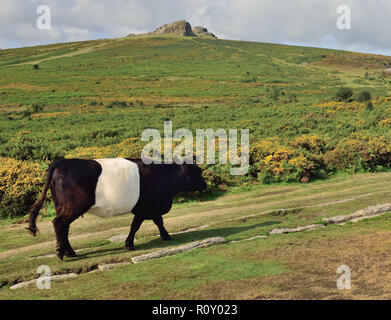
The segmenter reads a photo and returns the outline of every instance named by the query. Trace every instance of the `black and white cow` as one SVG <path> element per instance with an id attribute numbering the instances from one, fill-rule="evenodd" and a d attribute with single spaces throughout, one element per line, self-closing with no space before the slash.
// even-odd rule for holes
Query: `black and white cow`
<path id="1" fill-rule="evenodd" d="M 48 189 L 50 188 L 57 214 L 53 221 L 57 242 L 57 254 L 59 258 L 76 256 L 68 240 L 69 227 L 71 223 L 86 212 L 102 217 L 111 217 L 132 212 L 135 216 L 132 222 L 129 235 L 125 242 L 125 249 L 134 250 L 134 236 L 145 219 L 152 219 L 158 227 L 162 240 L 171 240 L 170 236 L 164 227 L 162 216 L 171 209 L 174 196 L 180 192 L 199 191 L 206 189 L 206 184 L 200 168 L 193 164 L 153 164 L 147 165 L 138 159 L 113 158 L 109 159 L 86 160 L 78 159 L 60 159 L 55 161 L 48 170 L 46 182 L 42 195 L 31 208 L 30 213 L 28 230 L 35 236 L 37 231 L 36 219 L 45 199 Z"/>

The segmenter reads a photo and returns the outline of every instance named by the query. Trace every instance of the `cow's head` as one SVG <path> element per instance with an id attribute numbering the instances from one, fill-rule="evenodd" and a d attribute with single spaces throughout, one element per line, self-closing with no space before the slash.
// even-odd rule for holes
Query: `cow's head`
<path id="1" fill-rule="evenodd" d="M 201 191 L 206 189 L 207 185 L 202 175 L 202 171 L 197 165 L 193 164 L 183 164 L 179 167 L 181 167 L 181 177 L 183 182 L 181 187 L 182 191 L 186 192 L 197 191 Z"/>

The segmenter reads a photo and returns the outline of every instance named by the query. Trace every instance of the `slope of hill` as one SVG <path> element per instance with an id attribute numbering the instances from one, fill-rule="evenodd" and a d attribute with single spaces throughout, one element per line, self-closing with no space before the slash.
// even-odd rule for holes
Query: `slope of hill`
<path id="1" fill-rule="evenodd" d="M 336 169 L 381 170 L 386 166 L 391 152 L 387 146 L 391 121 L 389 92 L 391 81 L 386 71 L 391 58 L 383 56 L 331 50 L 260 43 L 200 38 L 152 35 L 148 36 L 59 44 L 0 51 L 0 155 L 25 160 L 48 161 L 58 154 L 83 157 L 129 155 L 129 150 L 118 151 L 119 145 L 128 143 L 130 138 L 138 139 L 145 128 L 163 128 L 163 120 L 172 120 L 175 128 L 249 128 L 252 141 L 253 174 L 263 181 L 303 181 L 332 172 Z M 336 101 L 335 96 L 340 87 L 352 87 L 354 95 L 345 101 Z M 372 103 L 360 101 L 359 93 L 366 90 L 372 95 Z M 364 154 L 368 144 L 373 146 L 373 155 Z M 283 169 L 283 160 L 290 161 L 290 168 Z M 228 177 L 223 177 L 223 184 L 229 184 Z M 217 173 L 221 178 L 224 174 L 224 168 Z M 265 158 L 274 158 L 265 165 Z"/>
<path id="2" fill-rule="evenodd" d="M 202 38 L 153 35 L 51 45 L 0 51 L 0 216 L 11 217 L 24 216 L 29 203 L 40 191 L 39 180 L 49 162 L 58 155 L 90 158 L 95 157 L 138 156 L 141 148 L 140 133 L 147 128 L 163 129 L 164 120 L 172 120 L 174 128 L 205 129 L 250 128 L 251 166 L 248 176 L 234 178 L 229 175 L 228 166 L 204 166 L 204 174 L 210 187 L 219 188 L 221 192 L 203 196 L 203 201 L 178 199 L 165 221 L 169 232 L 177 232 L 173 242 L 161 242 L 152 223 L 145 223 L 137 235 L 137 252 L 124 251 L 122 242 L 111 242 L 112 237 L 120 238 L 129 230 L 129 215 L 105 220 L 89 215 L 72 224 L 70 239 L 80 257 L 61 262 L 53 256 L 55 247 L 51 216 L 55 213 L 50 203 L 38 224 L 42 234 L 33 239 L 26 233 L 24 220 L 0 219 L 0 298 L 148 299 L 187 298 L 269 299 L 358 298 L 391 298 L 388 275 L 383 272 L 391 262 L 388 255 L 390 241 L 389 212 L 366 220 L 339 225 L 327 225 L 323 219 L 347 214 L 379 204 L 389 204 L 389 172 L 345 176 L 339 173 L 324 181 L 310 181 L 320 177 L 327 178 L 338 170 L 354 173 L 360 171 L 388 171 L 391 157 L 390 140 L 391 116 L 390 79 L 387 71 L 391 57 L 293 46 Z M 217 236 L 226 238 L 227 244 L 136 264 L 124 264 L 109 272 L 98 272 L 98 265 L 130 261 L 134 256 Z M 76 273 L 78 278 L 52 284 L 52 290 L 39 290 L 32 286 L 16 290 L 9 290 L 15 283 L 35 279 L 37 265 L 50 265 L 53 274 Z M 346 264 L 352 269 L 352 291 L 336 289 L 336 268 Z M 340 87 L 352 87 L 354 95 L 339 102 L 335 96 Z M 310 182 L 265 186 L 260 183 L 281 182 Z M 362 91 L 370 91 L 371 101 L 361 101 Z M 307 231 L 280 234 L 304 226 Z"/>

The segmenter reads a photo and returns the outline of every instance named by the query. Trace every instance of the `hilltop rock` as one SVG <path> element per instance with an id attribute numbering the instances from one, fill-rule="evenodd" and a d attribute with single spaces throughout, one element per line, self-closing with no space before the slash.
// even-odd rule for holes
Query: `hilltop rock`
<path id="1" fill-rule="evenodd" d="M 166 24 L 156 29 L 155 31 L 139 35 L 164 35 L 164 34 L 181 36 L 196 37 L 205 37 L 218 38 L 212 33 L 208 32 L 207 28 L 201 26 L 197 26 L 193 28 L 191 26 L 188 22 L 184 20 L 180 20 L 172 23 Z M 129 34 L 128 37 L 132 37 L 137 36 L 136 34 Z"/>
<path id="2" fill-rule="evenodd" d="M 192 28 L 190 24 L 184 20 L 179 21 L 168 24 L 166 24 L 160 27 L 153 32 L 149 33 L 150 34 L 160 35 L 161 34 L 170 34 L 182 36 L 188 36 L 195 37 L 195 35 L 192 30 Z"/>
<path id="3" fill-rule="evenodd" d="M 218 38 L 212 33 L 208 32 L 208 29 L 204 27 L 200 26 L 196 26 L 192 28 L 192 32 L 197 36 L 202 37 L 207 37 Z"/>

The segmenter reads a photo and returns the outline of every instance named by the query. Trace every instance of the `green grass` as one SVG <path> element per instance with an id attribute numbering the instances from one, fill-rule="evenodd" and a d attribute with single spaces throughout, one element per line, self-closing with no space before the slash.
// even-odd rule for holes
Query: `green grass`
<path id="1" fill-rule="evenodd" d="M 155 128 L 162 132 L 164 120 L 173 120 L 173 129 L 186 128 L 191 130 L 213 128 L 237 129 L 250 128 L 251 146 L 259 141 L 277 136 L 284 147 L 304 134 L 319 135 L 325 142 L 327 151 L 334 150 L 342 142 L 356 135 L 390 138 L 390 125 L 381 125 L 380 121 L 391 118 L 390 80 L 380 78 L 388 57 L 322 49 L 249 42 L 178 37 L 135 37 L 51 45 L 0 51 L 0 157 L 19 157 L 25 142 L 36 151 L 29 153 L 29 161 L 44 162 L 46 155 L 88 155 L 115 149 L 116 145 L 129 138 L 139 138 L 144 129 Z M 360 281 L 351 297 L 390 297 L 381 285 L 375 286 L 365 271 L 375 266 L 380 270 L 387 269 L 387 251 L 390 247 L 389 214 L 369 220 L 343 226 L 329 226 L 313 231 L 226 244 L 123 267 L 107 272 L 88 273 L 102 263 L 129 261 L 132 256 L 211 237 L 220 236 L 232 241 L 268 234 L 274 228 L 293 227 L 322 222 L 322 218 L 350 213 L 372 205 L 389 202 L 389 172 L 347 175 L 364 170 L 387 171 L 386 167 L 369 168 L 355 164 L 337 171 L 333 168 L 306 184 L 292 183 L 262 185 L 256 175 L 235 179 L 228 177 L 226 168 L 215 166 L 208 169 L 227 180 L 220 183 L 220 189 L 199 199 L 179 197 L 164 221 L 170 233 L 205 225 L 209 227 L 174 236 L 173 242 L 162 242 L 152 222 L 145 222 L 137 235 L 136 252 L 124 251 L 122 243 L 109 243 L 110 236 L 129 232 L 130 215 L 104 219 L 87 215 L 71 225 L 71 242 L 75 249 L 83 249 L 76 258 L 62 262 L 55 258 L 31 258 L 55 252 L 54 234 L 51 222 L 54 212 L 52 203 L 38 223 L 41 232 L 34 238 L 28 235 L 21 219 L 0 219 L 0 299 L 86 299 L 105 298 L 109 299 L 248 298 L 347 298 L 335 289 L 335 269 L 341 264 L 350 264 L 355 272 L 361 270 Z M 12 291 L 7 289 L 14 283 L 35 278 L 37 266 L 48 263 L 54 273 L 79 272 L 77 279 L 52 284 L 52 290 L 40 291 L 33 287 Z M 373 109 L 366 108 L 364 104 L 335 102 L 334 97 L 339 87 L 351 87 L 355 93 L 369 89 L 373 98 Z M 274 212 L 247 218 L 238 218 L 270 210 Z M 290 209 L 284 216 L 275 212 L 280 208 Z M 31 113 L 34 104 L 44 109 Z M 34 63 L 39 63 L 39 69 L 33 70 Z"/>
<path id="2" fill-rule="evenodd" d="M 228 166 L 205 166 L 209 175 L 208 185 L 224 190 L 237 186 L 244 187 L 249 184 L 288 181 L 300 181 L 304 176 L 312 179 L 327 178 L 341 168 L 349 172 L 366 171 L 383 171 L 389 169 L 390 139 L 390 125 L 381 121 L 391 118 L 390 81 L 378 81 L 387 57 L 321 49 L 239 41 L 200 39 L 191 39 L 184 37 L 136 37 L 73 43 L 1 51 L 5 59 L 0 66 L 0 150 L 0 156 L 47 163 L 58 156 L 90 158 L 123 156 L 130 157 L 139 156 L 138 147 L 131 145 L 124 151 L 118 151 L 118 145 L 130 138 L 140 139 L 143 130 L 153 128 L 163 132 L 164 121 L 172 120 L 173 129 L 186 128 L 195 133 L 195 129 L 250 129 L 250 149 L 265 140 L 277 137 L 278 145 L 289 147 L 298 138 L 308 135 L 319 137 L 325 143 L 321 151 L 308 150 L 304 147 L 295 148 L 295 155 L 290 156 L 289 161 L 300 155 L 309 161 L 310 165 L 296 163 L 277 175 L 272 161 L 268 168 L 258 154 L 251 152 L 250 174 L 240 178 L 229 176 Z M 352 86 L 355 95 L 364 90 L 369 90 L 373 98 L 373 108 L 369 109 L 362 103 L 335 102 L 334 95 L 341 86 Z M 357 136 L 384 139 L 386 148 L 375 144 L 369 151 L 369 158 L 363 150 L 349 150 L 349 142 Z M 334 156 L 333 150 L 345 150 L 352 157 L 344 163 L 345 154 Z M 42 59 L 36 71 L 31 67 L 38 59 Z M 44 108 L 32 112 L 34 104 Z"/>
<path id="3" fill-rule="evenodd" d="M 33 70 L 31 65 L 16 66 L 6 59 L 0 67 L 3 76 L 0 80 L 1 129 L 0 140 L 4 142 L 0 150 L 7 156 L 6 146 L 22 131 L 29 131 L 29 137 L 49 141 L 58 149 L 67 153 L 78 147 L 105 146 L 118 143 L 129 137 L 138 137 L 145 128 L 162 128 L 164 119 L 173 120 L 174 129 L 184 127 L 194 130 L 198 128 L 242 128 L 248 119 L 252 137 L 261 138 L 277 136 L 285 140 L 307 133 L 323 135 L 333 143 L 359 130 L 365 133 L 388 134 L 389 128 L 378 127 L 377 122 L 391 116 L 388 104 L 369 112 L 365 110 L 341 110 L 335 115 L 327 114 L 328 108 L 314 107 L 316 103 L 330 99 L 340 85 L 350 85 L 349 80 L 339 79 L 330 71 L 327 63 L 302 67 L 299 61 L 323 61 L 322 55 L 335 58 L 344 75 L 355 74 L 362 68 L 370 68 L 371 72 L 380 72 L 383 59 L 375 55 L 374 66 L 357 54 L 322 49 L 306 48 L 237 41 L 159 37 L 122 39 L 95 42 L 100 49 L 79 55 L 41 62 L 39 70 Z M 69 115 L 51 117 L 18 119 L 13 113 L 35 103 L 45 106 L 42 114 L 63 111 L 69 112 Z M 35 47 L 23 49 L 2 50 L 2 55 L 9 57 L 24 55 L 25 60 L 31 59 L 42 50 L 51 50 L 50 55 L 60 55 L 61 46 L 69 48 L 68 44 L 57 44 L 55 50 L 50 47 Z M 386 82 L 369 88 L 375 97 L 388 95 L 390 87 Z M 103 107 L 113 101 L 126 101 L 135 103 L 133 107 L 108 109 Z M 268 91 L 275 87 L 281 88 L 283 94 L 276 103 L 268 97 Z M 345 69 L 342 65 L 344 58 L 359 63 L 356 68 Z M 72 44 L 73 49 L 92 46 L 94 42 Z M 287 98 L 291 94 L 298 96 L 298 102 L 288 103 Z M 365 120 L 365 124 L 361 129 L 353 124 L 360 120 Z M 104 105 L 88 106 L 93 100 Z M 170 108 L 149 108 L 159 104 Z M 248 78 L 255 82 L 245 83 Z M 101 133 L 97 140 L 95 132 Z M 341 130 L 333 130 L 337 126 Z M 144 121 L 146 115 L 149 121 Z"/>
<path id="4" fill-rule="evenodd" d="M 206 228 L 175 235 L 173 241 L 167 242 L 160 240 L 156 226 L 147 220 L 137 234 L 136 252 L 124 251 L 122 243 L 110 243 L 107 238 L 129 231 L 130 219 L 129 215 L 106 219 L 87 215 L 72 224 L 70 241 L 75 250 L 83 248 L 78 257 L 61 261 L 57 257 L 33 258 L 42 255 L 54 253 L 55 248 L 53 228 L 49 219 L 45 218 L 38 222 L 41 233 L 35 238 L 29 236 L 23 225 L 7 224 L 0 226 L 0 282 L 4 285 L 0 293 L 0 299 L 41 299 L 45 298 L 68 299 L 144 299 L 245 297 L 247 292 L 251 298 L 272 290 L 275 298 L 282 292 L 280 287 L 265 287 L 252 284 L 247 291 L 240 288 L 239 283 L 268 281 L 279 275 L 290 278 L 284 285 L 289 284 L 298 269 L 306 270 L 306 258 L 301 257 L 304 253 L 299 251 L 294 258 L 294 251 L 317 244 L 311 251 L 311 255 L 320 254 L 325 248 L 322 244 L 327 239 L 328 246 L 343 243 L 345 237 L 367 237 L 385 233 L 391 237 L 389 230 L 389 214 L 356 223 L 349 223 L 343 226 L 329 226 L 317 230 L 294 234 L 270 236 L 265 239 L 230 243 L 121 267 L 112 271 L 87 273 L 96 269 L 98 264 L 128 261 L 134 256 L 160 249 L 218 236 L 237 241 L 260 235 L 268 235 L 273 228 L 293 227 L 322 222 L 323 217 L 350 213 L 372 205 L 389 202 L 390 191 L 383 188 L 389 179 L 390 173 L 338 176 L 326 181 L 319 181 L 308 184 L 259 186 L 246 190 L 230 192 L 214 200 L 198 203 L 177 204 L 165 218 L 166 227 L 171 233 L 203 225 L 210 224 Z M 54 274 L 72 272 L 80 274 L 77 279 L 54 283 L 51 290 L 43 291 L 30 287 L 13 291 L 8 289 L 13 283 L 36 278 L 35 269 L 42 264 L 49 265 Z M 293 208 L 285 214 L 271 213 L 233 220 L 237 218 L 278 208 Z M 222 285 L 227 287 L 226 296 L 221 289 Z M 350 250 L 354 250 L 362 242 L 357 242 Z M 342 203 L 329 204 L 340 200 L 350 200 Z M 297 294 L 301 293 L 300 288 L 292 289 Z M 388 238 L 382 244 L 389 246 Z M 309 205 L 318 205 L 315 207 L 304 207 Z"/>

